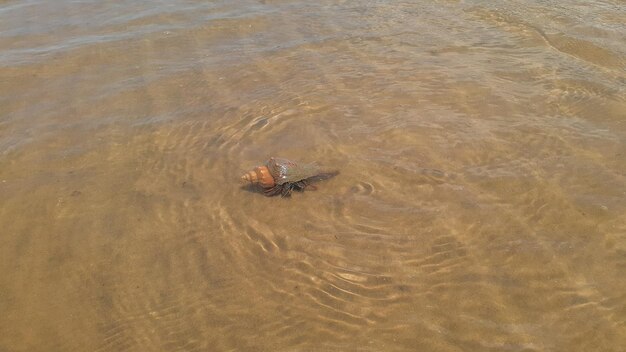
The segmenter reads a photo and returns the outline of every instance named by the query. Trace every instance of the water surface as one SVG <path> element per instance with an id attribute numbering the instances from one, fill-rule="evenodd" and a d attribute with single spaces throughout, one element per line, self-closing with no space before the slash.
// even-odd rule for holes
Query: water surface
<path id="1" fill-rule="evenodd" d="M 626 343 L 626 156 L 626 7 L 622 1 L 312 1 L 292 0 L 240 1 L 4 1 L 0 6 L 0 351 L 622 351 Z M 319 184 L 319 191 L 295 194 L 291 199 L 267 198 L 240 188 L 238 176 L 274 155 L 342 170 L 339 176 Z"/>

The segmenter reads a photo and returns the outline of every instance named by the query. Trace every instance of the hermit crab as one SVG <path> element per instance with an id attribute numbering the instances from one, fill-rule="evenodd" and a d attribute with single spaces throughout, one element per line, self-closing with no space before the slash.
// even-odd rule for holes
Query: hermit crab
<path id="1" fill-rule="evenodd" d="M 302 191 L 306 188 L 315 189 L 312 182 L 330 178 L 338 174 L 338 171 L 321 171 L 319 167 L 315 162 L 307 164 L 297 163 L 283 158 L 271 157 L 264 166 L 258 166 L 246 173 L 241 178 L 242 183 L 254 186 L 260 186 L 263 190 L 263 194 L 270 196 L 280 195 L 286 197 L 290 196 L 292 190 Z"/>

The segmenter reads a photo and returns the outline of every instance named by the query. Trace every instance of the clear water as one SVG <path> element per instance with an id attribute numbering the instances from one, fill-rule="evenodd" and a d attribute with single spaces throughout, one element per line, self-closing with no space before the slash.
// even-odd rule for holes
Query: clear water
<path id="1" fill-rule="evenodd" d="M 4 1 L 0 6 L 0 351 L 624 351 L 626 332 L 626 7 L 623 1 L 314 1 L 292 0 L 240 1 Z M 273 155 L 341 170 L 340 176 L 319 183 L 317 192 L 295 193 L 290 199 L 268 198 L 241 188 L 238 177 Z"/>

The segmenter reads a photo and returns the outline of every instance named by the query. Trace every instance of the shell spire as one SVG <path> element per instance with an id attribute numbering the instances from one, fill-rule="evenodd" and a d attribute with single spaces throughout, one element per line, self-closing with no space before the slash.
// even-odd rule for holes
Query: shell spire
<path id="1" fill-rule="evenodd" d="M 269 170 L 266 166 L 259 166 L 244 174 L 241 178 L 242 182 L 247 183 L 254 184 L 258 184 L 264 188 L 270 188 L 275 186 L 275 181 L 272 175 Z"/>

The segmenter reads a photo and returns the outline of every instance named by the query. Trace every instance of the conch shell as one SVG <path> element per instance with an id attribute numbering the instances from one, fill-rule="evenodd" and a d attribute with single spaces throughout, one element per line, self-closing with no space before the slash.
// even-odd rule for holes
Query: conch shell
<path id="1" fill-rule="evenodd" d="M 288 197 L 292 190 L 302 191 L 306 188 L 313 189 L 316 187 L 309 184 L 312 182 L 327 179 L 337 175 L 339 171 L 321 172 L 316 163 L 303 164 L 294 162 L 287 159 L 281 158 L 271 157 L 264 166 L 258 166 L 243 175 L 241 179 L 244 184 L 257 185 L 263 188 L 263 193 L 267 196 L 273 196 L 279 194 L 284 197 Z"/>

